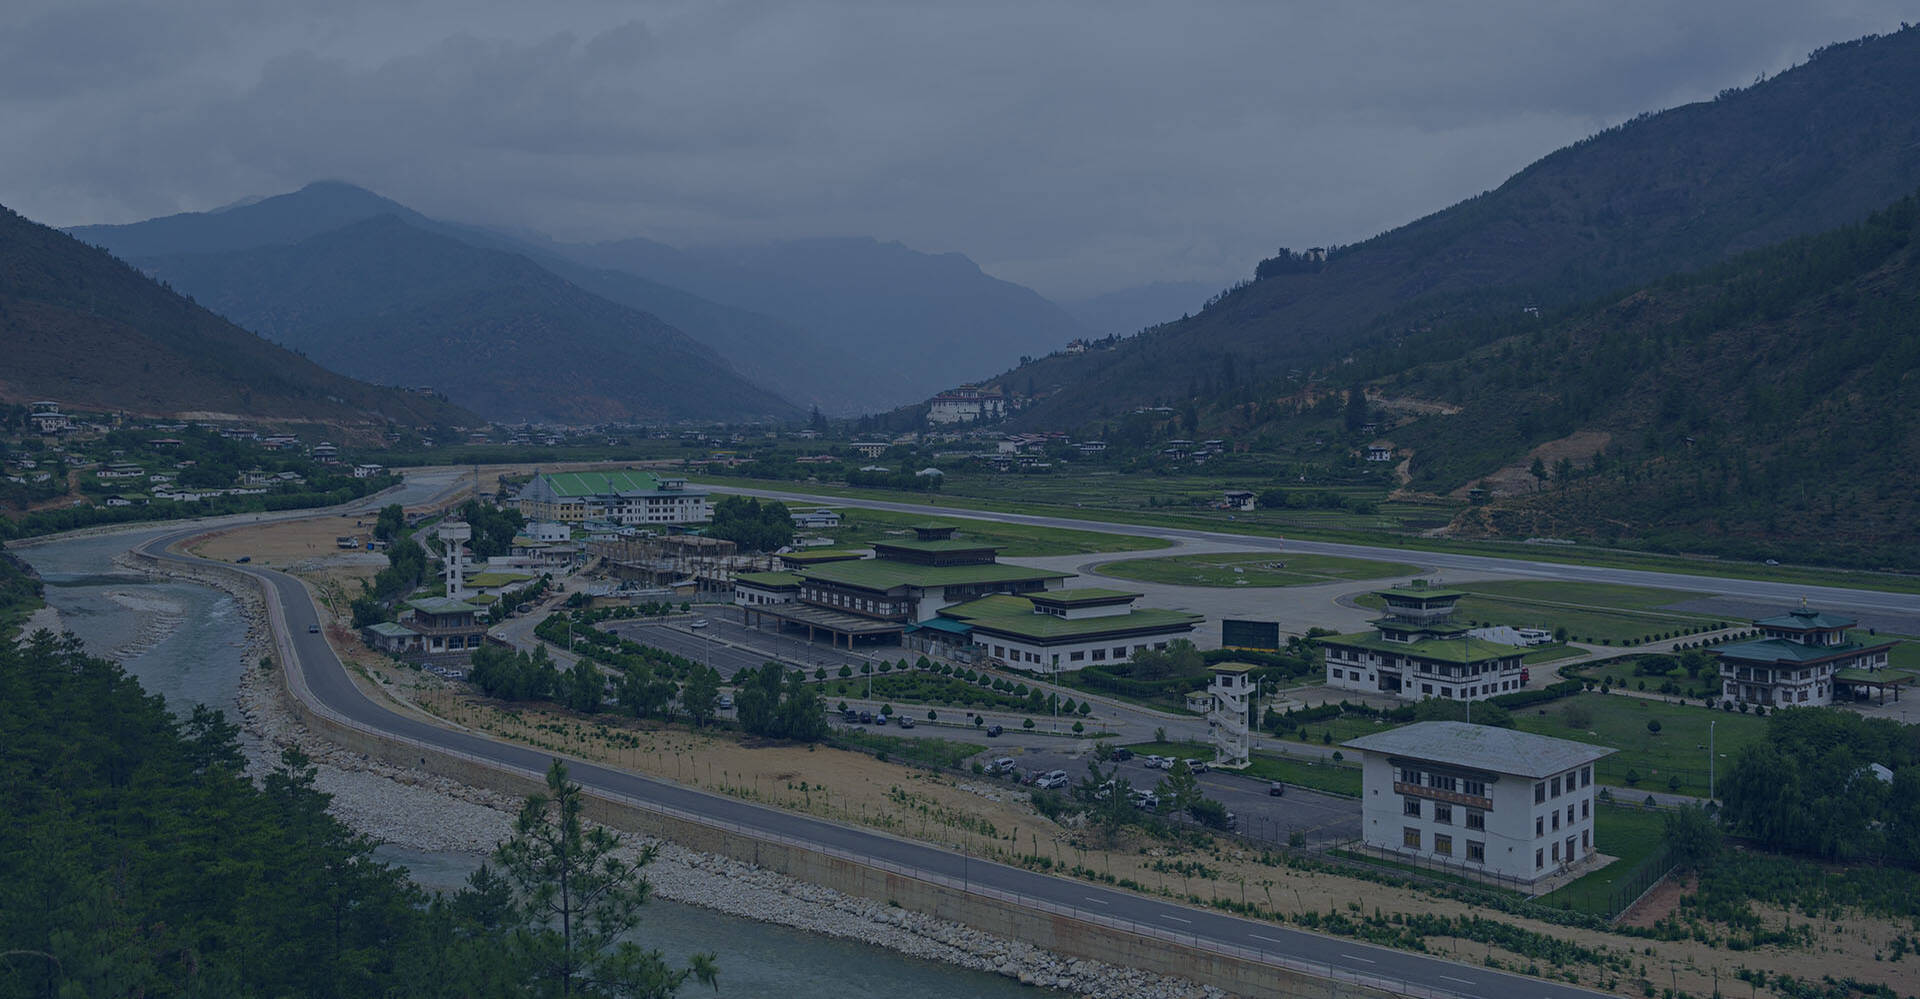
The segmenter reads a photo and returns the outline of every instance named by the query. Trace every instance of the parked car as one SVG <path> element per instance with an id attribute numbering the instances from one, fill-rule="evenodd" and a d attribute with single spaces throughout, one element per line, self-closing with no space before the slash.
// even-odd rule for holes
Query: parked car
<path id="1" fill-rule="evenodd" d="M 1156 793 L 1146 790 L 1135 790 L 1131 796 L 1131 803 L 1137 808 L 1147 811 L 1157 811 L 1159 807 L 1159 800 Z"/>
<path id="2" fill-rule="evenodd" d="M 710 623 L 705 619 L 696 619 L 690 623 L 689 627 L 693 629 L 702 629 L 708 627 Z"/>
<path id="3" fill-rule="evenodd" d="M 1226 811 L 1224 818 L 1224 823 L 1223 828 L 1228 831 L 1233 831 L 1237 830 L 1238 824 L 1237 814 L 1231 811 Z"/>
<path id="4" fill-rule="evenodd" d="M 843 721 L 849 724 L 859 722 L 859 716 L 858 712 L 851 708 L 846 708 L 841 713 Z"/>
<path id="5" fill-rule="evenodd" d="M 1210 765 L 1207 761 L 1196 759 L 1188 760 L 1190 771 L 1195 774 L 1205 773 L 1210 770 Z"/>
<path id="6" fill-rule="evenodd" d="M 317 634 L 321 631 L 319 625 L 317 623 L 309 625 L 307 631 L 311 634 Z"/>
<path id="7" fill-rule="evenodd" d="M 1271 796 L 1284 796 L 1285 792 L 1285 784 L 1280 781 L 1270 781 L 1267 793 Z"/>
<path id="8" fill-rule="evenodd" d="M 903 729 L 910 729 L 916 727 L 916 722 L 909 716 L 903 715 L 898 718 L 898 726 Z"/>
<path id="9" fill-rule="evenodd" d="M 1124 747 L 1119 747 L 1112 751 L 1111 760 L 1119 762 L 1124 762 L 1132 759 L 1135 755 L 1132 750 Z"/>
<path id="10" fill-rule="evenodd" d="M 236 563 L 242 564 L 251 563 L 251 556 L 245 555 L 236 558 Z"/>
<path id="11" fill-rule="evenodd" d="M 885 726 L 888 722 L 889 716 L 884 713 L 874 715 L 873 724 L 880 726 Z"/>
<path id="12" fill-rule="evenodd" d="M 1069 778 L 1064 770 L 1055 770 L 1040 776 L 1035 782 L 1035 786 L 1045 789 L 1057 789 L 1066 787 L 1069 783 Z"/>
<path id="13" fill-rule="evenodd" d="M 734 700 L 730 694 L 719 694 L 715 702 L 718 708 L 723 709 L 731 709 L 734 705 Z"/>
<path id="14" fill-rule="evenodd" d="M 1144 766 L 1150 769 L 1170 769 L 1172 761 L 1166 757 L 1155 754 L 1147 756 L 1143 761 Z"/>
<path id="15" fill-rule="evenodd" d="M 1016 768 L 1016 761 L 1009 757 L 999 757 L 990 762 L 986 769 L 989 774 L 1012 774 Z"/>
<path id="16" fill-rule="evenodd" d="M 871 724 L 873 720 L 873 714 L 869 711 L 863 710 L 859 712 L 859 721 L 863 724 Z"/>
<path id="17" fill-rule="evenodd" d="M 1002 726 L 997 724 L 987 726 L 986 733 L 988 737 L 999 737 L 1004 731 Z"/>

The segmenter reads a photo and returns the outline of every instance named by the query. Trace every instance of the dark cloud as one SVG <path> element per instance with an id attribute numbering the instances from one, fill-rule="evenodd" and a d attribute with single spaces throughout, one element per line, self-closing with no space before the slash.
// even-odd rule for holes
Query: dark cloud
<path id="1" fill-rule="evenodd" d="M 1157 279 L 1231 281 L 1274 246 L 1354 241 L 1487 188 L 1549 150 L 1643 111 L 1686 102 L 1785 68 L 1819 45 L 1898 26 L 1897 2 L 1544 5 L 1514 1 L 1469 4 L 809 3 L 347 3 L 318 6 L 273 0 L 94 5 L 16 0 L 0 12 L 0 124 L 13 141 L 0 163 L 0 202 L 54 224 L 125 220 L 213 206 L 331 176 L 363 184 L 430 213 L 589 238 L 641 235 L 684 243 L 857 233 L 971 255 L 990 271 L 1068 297 Z"/>

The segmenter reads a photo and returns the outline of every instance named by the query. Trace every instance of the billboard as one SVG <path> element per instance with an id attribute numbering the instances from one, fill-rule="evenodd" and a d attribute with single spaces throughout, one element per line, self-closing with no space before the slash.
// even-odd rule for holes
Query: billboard
<path id="1" fill-rule="evenodd" d="M 1278 623 L 1246 620 L 1222 619 L 1222 647 L 1267 650 L 1279 650 L 1280 644 Z"/>

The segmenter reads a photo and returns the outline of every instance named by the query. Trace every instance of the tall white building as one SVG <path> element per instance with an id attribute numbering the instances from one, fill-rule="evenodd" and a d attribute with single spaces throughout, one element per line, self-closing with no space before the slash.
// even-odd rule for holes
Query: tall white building
<path id="1" fill-rule="evenodd" d="M 982 388 L 972 385 L 962 385 L 956 389 L 936 395 L 931 401 L 928 416 L 929 423 L 942 425 L 958 423 L 993 421 L 1004 418 L 1006 414 L 1005 395 L 997 388 Z"/>
<path id="2" fill-rule="evenodd" d="M 1456 722 L 1424 722 L 1348 740 L 1342 746 L 1362 753 L 1363 840 L 1370 846 L 1415 858 L 1445 862 L 1530 883 L 1588 862 L 1598 849 L 1594 839 L 1595 784 L 1593 763 L 1613 753 L 1612 749 L 1518 731 Z"/>
<path id="3" fill-rule="evenodd" d="M 520 514 L 531 520 L 576 524 L 588 521 L 603 521 L 627 527 L 671 526 L 704 523 L 713 519 L 707 491 L 689 487 L 684 479 L 660 477 L 646 471 L 622 470 L 609 472 L 537 473 L 516 497 Z"/>

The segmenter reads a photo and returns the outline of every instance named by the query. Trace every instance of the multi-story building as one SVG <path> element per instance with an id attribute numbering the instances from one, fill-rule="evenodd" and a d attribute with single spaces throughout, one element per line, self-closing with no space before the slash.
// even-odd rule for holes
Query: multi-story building
<path id="1" fill-rule="evenodd" d="M 955 389 L 936 395 L 931 401 L 927 419 L 929 423 L 942 425 L 973 422 L 985 422 L 1004 418 L 1006 414 L 1006 402 L 1004 394 L 998 388 L 984 388 L 974 385 L 963 385 Z"/>
<path id="2" fill-rule="evenodd" d="M 1529 883 L 1589 862 L 1598 849 L 1594 839 L 1595 784 L 1593 763 L 1613 753 L 1613 749 L 1507 729 L 1453 722 L 1416 723 L 1350 740 L 1342 745 L 1362 755 L 1363 841 L 1370 846 L 1416 858 L 1447 863 Z"/>
<path id="3" fill-rule="evenodd" d="M 1172 640 L 1190 635 L 1203 617 L 1180 611 L 1132 607 L 1140 594 L 1107 589 L 1081 588 L 984 597 L 939 610 L 940 627 L 968 640 L 992 660 L 1012 668 L 1041 673 L 1077 670 L 1094 663 L 1126 661 L 1143 650 L 1167 648 Z"/>
<path id="4" fill-rule="evenodd" d="M 1754 621 L 1760 637 L 1711 649 L 1717 658 L 1725 702 L 1771 706 L 1821 706 L 1833 703 L 1836 687 L 1871 686 L 1888 664 L 1892 642 L 1868 644 L 1848 639 L 1847 631 L 1857 625 L 1855 620 L 1810 609 L 1804 605 L 1787 613 Z"/>
<path id="5" fill-rule="evenodd" d="M 1386 616 L 1374 621 L 1376 631 L 1321 638 L 1328 684 L 1337 688 L 1372 693 L 1387 693 L 1412 702 L 1429 697 L 1460 700 L 1480 700 L 1521 689 L 1524 685 L 1523 648 L 1473 637 L 1466 626 L 1453 621 L 1453 611 L 1463 591 L 1432 588 L 1417 580 L 1415 585 L 1375 592 L 1386 603 Z"/>
<path id="6" fill-rule="evenodd" d="M 688 487 L 684 479 L 660 477 L 645 471 L 625 470 L 618 471 L 536 474 L 517 496 L 518 511 L 528 519 L 574 524 L 601 520 L 624 527 L 667 527 L 710 522 L 713 513 L 706 491 Z"/>

